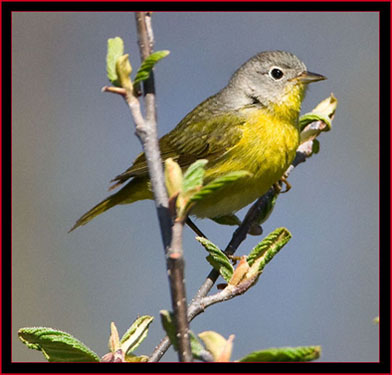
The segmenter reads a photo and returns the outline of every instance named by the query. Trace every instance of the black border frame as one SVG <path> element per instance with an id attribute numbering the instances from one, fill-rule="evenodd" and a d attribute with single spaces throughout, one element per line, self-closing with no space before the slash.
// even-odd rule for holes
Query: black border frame
<path id="1" fill-rule="evenodd" d="M 390 171 L 390 156 L 382 155 L 390 149 L 390 109 L 390 37 L 390 2 L 189 2 L 185 3 L 177 2 L 2 2 L 2 168 L 2 345 L 2 358 L 1 373 L 129 373 L 132 366 L 133 372 L 156 373 L 199 373 L 203 372 L 246 373 L 259 373 L 263 372 L 284 373 L 390 373 L 390 281 L 390 257 L 389 246 L 382 246 L 387 236 L 387 228 L 390 228 L 390 213 L 384 212 L 390 209 L 390 179 L 384 175 Z M 382 317 L 380 325 L 380 363 L 332 363 L 320 362 L 291 364 L 287 363 L 240 364 L 236 363 L 222 364 L 182 363 L 175 366 L 171 363 L 134 364 L 125 366 L 113 364 L 79 363 L 11 363 L 11 280 L 10 276 L 11 260 L 11 105 L 11 12 L 16 11 L 136 11 L 139 10 L 162 11 L 316 11 L 378 11 L 380 18 L 380 125 L 380 189 L 380 246 L 383 250 L 380 254 L 380 313 Z"/>

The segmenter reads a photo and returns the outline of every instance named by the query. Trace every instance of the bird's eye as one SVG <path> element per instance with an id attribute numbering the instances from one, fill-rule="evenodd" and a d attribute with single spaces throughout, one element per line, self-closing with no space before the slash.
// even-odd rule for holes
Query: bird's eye
<path id="1" fill-rule="evenodd" d="M 280 80 L 282 78 L 284 74 L 282 70 L 276 67 L 274 67 L 269 71 L 269 75 L 275 80 Z"/>

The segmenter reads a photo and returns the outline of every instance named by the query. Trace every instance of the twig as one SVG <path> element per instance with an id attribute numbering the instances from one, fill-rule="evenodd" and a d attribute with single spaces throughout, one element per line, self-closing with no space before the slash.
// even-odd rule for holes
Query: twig
<path id="1" fill-rule="evenodd" d="M 126 94 L 126 100 L 132 112 L 136 126 L 136 134 L 142 142 L 149 170 L 151 185 L 155 200 L 166 257 L 173 311 L 175 316 L 177 334 L 179 345 L 179 360 L 183 362 L 192 360 L 188 331 L 187 306 L 184 281 L 184 265 L 182 245 L 182 231 L 183 223 L 175 223 L 173 227 L 168 205 L 168 199 L 165 186 L 156 127 L 155 89 L 153 72 L 144 83 L 144 96 L 146 111 L 146 120 L 141 113 L 139 100 L 133 95 Z M 152 30 L 150 20 L 146 23 L 146 19 L 150 17 L 146 12 L 135 12 L 139 47 L 142 61 L 152 53 L 153 43 Z"/>
<path id="2" fill-rule="evenodd" d="M 186 222 L 186 223 L 198 236 L 202 237 L 207 238 L 203 233 L 193 222 L 189 217 L 187 217 Z"/>
<path id="3" fill-rule="evenodd" d="M 181 362 L 191 362 L 193 358 L 191 352 L 189 334 L 189 325 L 188 320 L 184 273 L 184 262 L 182 242 L 183 227 L 184 223 L 181 221 L 176 220 L 174 224 L 172 233 L 173 235 L 171 245 L 167 254 L 167 266 L 170 283 L 170 287 L 172 298 L 172 306 L 176 324 L 177 337 L 178 341 L 179 357 Z"/>
<path id="4" fill-rule="evenodd" d="M 166 189 L 163 183 L 164 179 L 160 154 L 157 134 L 155 98 L 155 89 L 153 72 L 151 72 L 149 78 L 143 82 L 146 108 L 146 118 L 144 126 L 136 126 L 136 134 L 142 142 L 145 153 L 150 175 L 151 185 L 154 195 L 155 202 L 157 207 L 161 230 L 161 234 L 164 242 L 165 249 L 167 249 L 171 241 L 171 228 L 172 224 L 170 214 L 168 210 L 168 199 Z M 153 42 L 148 42 L 148 35 L 145 20 L 146 12 L 135 12 L 138 37 L 138 42 L 142 61 L 152 53 Z M 132 97 L 139 103 L 135 96 Z"/>

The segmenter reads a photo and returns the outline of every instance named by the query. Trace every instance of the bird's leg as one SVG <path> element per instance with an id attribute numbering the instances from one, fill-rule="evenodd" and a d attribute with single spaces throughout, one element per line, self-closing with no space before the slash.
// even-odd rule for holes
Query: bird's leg
<path id="1" fill-rule="evenodd" d="M 286 193 L 290 190 L 292 186 L 291 185 L 288 181 L 285 176 L 282 176 L 281 180 L 280 181 L 285 184 L 286 188 L 283 192 L 282 190 L 281 193 Z"/>
<path id="2" fill-rule="evenodd" d="M 278 194 L 281 193 L 286 193 L 290 190 L 292 186 L 291 185 L 287 180 L 285 176 L 282 176 L 278 182 L 276 182 L 273 186 L 275 190 Z M 282 191 L 282 184 L 285 184 L 286 187 L 285 190 Z"/>

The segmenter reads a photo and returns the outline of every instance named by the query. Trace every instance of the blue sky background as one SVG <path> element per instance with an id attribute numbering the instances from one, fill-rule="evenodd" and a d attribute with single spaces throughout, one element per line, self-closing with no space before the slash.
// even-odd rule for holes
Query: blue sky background
<path id="1" fill-rule="evenodd" d="M 371 322 L 379 313 L 378 179 L 379 175 L 379 18 L 376 12 L 279 12 L 220 12 L 202 13 L 157 12 L 152 15 L 157 49 L 170 49 L 171 55 L 156 66 L 156 79 L 159 135 L 167 133 L 196 105 L 225 86 L 232 73 L 247 59 L 263 50 L 278 49 L 291 51 L 304 61 L 309 70 L 326 75 L 328 80 L 311 85 L 303 106 L 304 114 L 332 92 L 340 102 L 331 132 L 320 135 L 321 151 L 294 171 L 289 180 L 293 187 L 289 193 L 281 196 L 271 217 L 264 227 L 265 234 L 280 226 L 288 227 L 294 237 L 266 268 L 257 285 L 244 295 L 210 308 L 190 324 L 193 331 L 215 330 L 226 337 L 235 333 L 233 360 L 255 350 L 279 346 L 322 345 L 322 361 L 378 361 L 379 327 Z M 146 201 L 115 208 L 69 235 L 67 231 L 82 214 L 106 196 L 110 180 L 126 169 L 141 150 L 128 109 L 120 97 L 99 92 L 107 82 L 105 68 L 106 43 L 109 37 L 122 36 L 134 66 L 139 65 L 134 14 L 125 12 L 77 13 L 18 13 L 12 16 L 12 191 L 13 361 L 44 361 L 42 354 L 27 349 L 17 338 L 17 329 L 27 326 L 48 326 L 72 333 L 101 356 L 107 352 L 110 322 L 114 321 L 122 335 L 138 315 L 149 314 L 156 318 L 145 341 L 136 352 L 149 355 L 163 335 L 159 320 L 159 310 L 170 308 L 168 285 L 160 236 L 153 202 Z M 195 240 L 192 232 L 186 228 L 184 238 L 188 298 L 192 297 L 209 271 L 205 251 Z M 204 220 L 196 222 L 214 243 L 224 248 L 231 237 L 232 229 Z M 248 237 L 237 253 L 246 254 L 261 238 Z M 167 361 L 178 359 L 171 349 L 163 359 Z"/>

